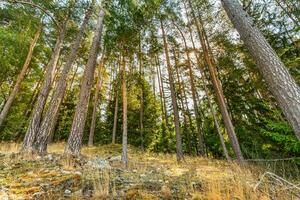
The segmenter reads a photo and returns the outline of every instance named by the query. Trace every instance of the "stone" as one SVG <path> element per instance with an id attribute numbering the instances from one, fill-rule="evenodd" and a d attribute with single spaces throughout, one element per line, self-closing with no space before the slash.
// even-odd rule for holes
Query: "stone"
<path id="1" fill-rule="evenodd" d="M 64 197 L 70 197 L 72 193 L 72 191 L 68 189 L 67 188 L 64 192 Z"/>
<path id="2" fill-rule="evenodd" d="M 50 188 L 50 184 L 41 184 L 40 186 L 43 191 L 48 191 Z"/>
<path id="3" fill-rule="evenodd" d="M 53 161 L 54 160 L 54 156 L 52 154 L 48 154 L 46 157 L 49 161 Z"/>
<path id="4" fill-rule="evenodd" d="M 144 174 L 140 174 L 140 178 L 143 178 L 147 176 Z"/>
<path id="5" fill-rule="evenodd" d="M 121 163 L 121 156 L 116 156 L 109 158 L 109 161 L 112 162 L 116 162 L 120 161 Z"/>
<path id="6" fill-rule="evenodd" d="M 36 192 L 35 194 L 34 192 L 32 199 L 36 200 L 43 199 L 44 194 L 46 193 L 44 192 Z"/>
<path id="7" fill-rule="evenodd" d="M 93 167 L 94 168 L 103 170 L 104 169 L 111 169 L 111 167 L 108 161 L 104 159 L 100 158 L 96 158 L 96 159 L 88 161 L 86 165 L 89 166 Z"/>
<path id="8" fill-rule="evenodd" d="M 78 197 L 82 195 L 82 189 L 79 190 L 73 193 L 74 195 L 74 196 Z"/>

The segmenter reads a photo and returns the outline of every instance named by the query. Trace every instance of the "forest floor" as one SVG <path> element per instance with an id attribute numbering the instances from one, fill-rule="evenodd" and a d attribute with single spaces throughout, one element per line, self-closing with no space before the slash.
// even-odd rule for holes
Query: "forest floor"
<path id="1" fill-rule="evenodd" d="M 17 154 L 20 144 L 10 143 L 0 143 L 0 200 L 20 199 L 144 199 L 148 200 L 163 199 L 211 199 L 215 200 L 250 199 L 299 199 L 300 194 L 281 184 L 277 184 L 269 178 L 262 178 L 263 170 L 249 165 L 242 167 L 235 163 L 229 163 L 224 161 L 195 157 L 186 157 L 186 163 L 177 164 L 175 155 L 146 153 L 132 147 L 129 148 L 129 168 L 123 168 L 120 159 L 121 145 L 108 145 L 96 147 L 84 147 L 82 151 L 83 157 L 73 160 L 67 160 L 62 157 L 64 143 L 52 144 L 49 148 L 49 154 L 44 157 L 31 157 Z"/>

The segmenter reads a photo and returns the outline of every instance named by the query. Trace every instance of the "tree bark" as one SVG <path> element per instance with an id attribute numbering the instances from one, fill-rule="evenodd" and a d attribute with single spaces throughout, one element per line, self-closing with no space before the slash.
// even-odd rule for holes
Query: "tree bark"
<path id="1" fill-rule="evenodd" d="M 84 73 L 80 90 L 79 98 L 79 102 L 77 104 L 75 114 L 73 120 L 71 131 L 67 144 L 65 148 L 65 154 L 70 155 L 79 155 L 82 143 L 82 139 L 85 125 L 88 108 L 90 97 L 91 89 L 93 84 L 94 76 L 96 65 L 97 58 L 99 53 L 100 47 L 101 38 L 103 26 L 103 21 L 105 14 L 104 10 L 102 8 L 99 13 L 99 16 L 92 44 L 90 51 L 88 61 Z"/>
<path id="2" fill-rule="evenodd" d="M 172 105 L 174 114 L 174 120 L 176 136 L 176 149 L 177 161 L 179 162 L 183 160 L 184 160 L 182 149 L 182 145 L 180 129 L 180 125 L 178 109 L 176 98 L 174 82 L 173 77 L 170 60 L 169 56 L 169 52 L 168 45 L 164 28 L 163 24 L 162 19 L 160 19 L 160 23 L 162 32 L 164 47 L 165 54 L 167 63 L 167 67 L 169 79 L 170 88 L 171 92 Z"/>
<path id="3" fill-rule="evenodd" d="M 45 72 L 44 78 L 41 89 L 38 95 L 36 104 L 35 105 L 33 110 L 33 114 L 28 126 L 27 131 L 24 138 L 21 151 L 24 152 L 31 152 L 33 149 L 33 145 L 35 141 L 36 136 L 39 129 L 40 123 L 42 116 L 43 110 L 45 106 L 49 93 L 50 90 L 54 80 L 56 67 L 57 65 L 60 54 L 61 48 L 62 48 L 66 30 L 67 22 L 65 22 L 60 32 L 58 37 L 49 63 L 46 69 L 46 74 Z"/>
<path id="4" fill-rule="evenodd" d="M 200 41 L 203 51 L 205 61 L 208 66 L 209 71 L 212 81 L 214 90 L 216 94 L 217 100 L 223 119 L 226 128 L 231 142 L 232 147 L 236 155 L 238 162 L 244 162 L 244 160 L 236 134 L 230 117 L 227 108 L 222 88 L 220 81 L 217 75 L 215 62 L 213 56 L 212 52 L 208 44 L 208 41 L 206 41 L 206 36 L 205 31 L 203 25 L 200 21 L 196 16 L 193 9 L 192 4 L 190 0 L 188 0 L 191 10 L 192 15 L 195 21 L 196 26 Z"/>
<path id="5" fill-rule="evenodd" d="M 64 96 L 67 85 L 67 80 L 69 72 L 72 66 L 75 61 L 80 44 L 85 30 L 93 10 L 95 2 L 95 0 L 93 0 L 90 6 L 86 12 L 86 14 L 79 31 L 73 44 L 71 48 L 71 52 L 67 59 L 67 62 L 62 70 L 61 75 L 59 79 L 57 84 L 54 89 L 54 93 L 50 102 L 49 106 L 41 123 L 40 128 L 37 135 L 36 143 L 34 148 L 38 151 L 38 153 L 42 154 L 46 153 L 45 151 L 47 148 L 47 140 L 56 122 L 59 109 Z"/>
<path id="6" fill-rule="evenodd" d="M 122 147 L 122 154 L 121 159 L 124 166 L 125 167 L 129 166 L 128 165 L 128 157 L 127 153 L 128 149 L 127 140 L 127 95 L 126 76 L 126 66 L 125 57 L 123 54 L 122 69 L 122 95 L 123 113 L 123 128 Z"/>
<path id="7" fill-rule="evenodd" d="M 102 68 L 103 68 L 105 63 L 103 59 L 105 58 L 102 58 L 99 67 L 99 72 L 97 77 L 98 77 L 96 85 L 96 88 L 93 100 L 93 104 L 92 119 L 89 136 L 88 144 L 89 146 L 93 146 L 94 142 L 94 137 L 96 122 L 97 110 L 99 98 L 99 94 L 102 87 L 103 78 L 101 78 L 102 74 Z"/>
<path id="8" fill-rule="evenodd" d="M 286 117 L 289 122 L 293 128 L 296 135 L 300 142 L 300 88 L 290 74 L 288 70 L 284 65 L 276 53 L 272 48 L 260 31 L 254 24 L 252 20 L 248 14 L 243 10 L 241 6 L 237 0 L 222 0 L 223 6 L 227 13 L 227 14 L 237 30 L 249 51 L 256 63 L 263 77 L 266 81 L 269 87 L 269 89 L 274 96 L 276 100 Z"/>
<path id="9" fill-rule="evenodd" d="M 41 24 L 36 33 L 32 41 L 31 42 L 27 56 L 24 64 L 18 76 L 15 84 L 2 110 L 0 114 L 0 127 L 2 126 L 4 121 L 7 116 L 9 111 L 16 96 L 20 89 L 22 81 L 23 81 L 27 73 L 33 54 L 34 49 L 40 36 L 42 30 L 42 26 Z"/>

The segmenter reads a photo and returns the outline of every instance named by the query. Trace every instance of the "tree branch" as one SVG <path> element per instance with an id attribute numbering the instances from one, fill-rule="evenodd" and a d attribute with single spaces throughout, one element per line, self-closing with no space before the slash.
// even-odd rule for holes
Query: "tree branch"
<path id="1" fill-rule="evenodd" d="M 40 10 L 50 17 L 51 19 L 59 29 L 60 31 L 61 29 L 61 28 L 60 24 L 52 15 L 49 11 L 42 7 L 38 5 L 33 3 L 30 1 L 14 0 L 0 0 L 0 1 L 10 3 L 16 3 L 29 5 L 36 8 Z"/>

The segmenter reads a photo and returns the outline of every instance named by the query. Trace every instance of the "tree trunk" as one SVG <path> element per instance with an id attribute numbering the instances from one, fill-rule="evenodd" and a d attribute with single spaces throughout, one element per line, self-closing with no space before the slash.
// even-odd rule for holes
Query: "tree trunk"
<path id="1" fill-rule="evenodd" d="M 128 165 L 127 145 L 127 95 L 126 76 L 126 67 L 125 56 L 123 56 L 122 67 L 122 95 L 123 113 L 123 127 L 122 146 L 122 154 L 121 159 L 124 166 L 127 167 Z"/>
<path id="2" fill-rule="evenodd" d="M 215 125 L 219 136 L 223 151 L 225 156 L 228 161 L 232 160 L 231 159 L 228 153 L 227 148 L 225 144 L 223 135 L 220 128 L 214 107 L 213 107 L 207 86 L 206 82 L 205 77 L 202 70 L 203 70 L 204 66 L 201 65 L 200 59 L 196 51 L 195 53 L 196 59 L 199 70 L 201 74 L 201 78 L 203 82 L 205 93 L 208 99 L 209 106 L 213 116 L 214 122 Z M 191 42 L 194 50 L 195 51 L 196 49 L 192 33 L 192 30 L 190 26 L 188 28 L 189 30 Z M 188 22 L 188 24 L 190 24 L 190 20 L 187 11 L 187 7 L 185 3 L 183 1 L 185 9 Z"/>
<path id="3" fill-rule="evenodd" d="M 296 135 L 300 142 L 300 88 L 292 77 L 289 72 L 275 52 L 260 31 L 254 24 L 252 20 L 247 13 L 243 10 L 241 6 L 237 0 L 222 0 L 223 7 L 224 7 L 230 19 L 239 33 L 241 37 L 249 51 L 256 63 L 263 77 L 266 81 L 272 94 L 273 94 L 276 100 L 286 117 L 289 122 L 293 128 Z"/>
<path id="4" fill-rule="evenodd" d="M 165 141 L 166 137 L 167 120 L 166 117 L 167 117 L 165 113 L 165 102 L 163 98 L 164 98 L 163 92 L 162 89 L 163 91 L 161 80 L 161 75 L 160 70 L 158 64 L 156 64 L 157 76 L 158 81 L 159 93 L 161 107 L 161 111 L 162 115 L 161 114 L 162 120 L 162 140 Z"/>
<path id="5" fill-rule="evenodd" d="M 231 159 L 228 153 L 228 152 L 224 139 L 217 117 L 215 110 L 211 101 L 211 100 L 207 86 L 204 73 L 203 72 L 201 68 L 201 65 L 199 57 L 198 57 L 196 53 L 196 57 L 197 63 L 198 64 L 201 75 L 201 78 L 203 83 L 205 94 L 207 98 L 210 110 L 212 114 L 215 126 L 217 130 L 218 135 L 220 140 L 223 152 L 227 161 L 231 161 Z M 194 49 L 195 47 L 193 40 L 193 39 L 191 39 L 193 46 Z M 191 37 L 192 38 L 192 34 Z"/>
<path id="6" fill-rule="evenodd" d="M 63 43 L 64 40 L 67 23 L 68 22 L 65 22 L 62 29 L 61 29 L 58 37 L 49 63 L 46 69 L 46 72 L 44 76 L 45 77 L 43 81 L 41 89 L 38 95 L 38 98 L 33 110 L 33 115 L 29 123 L 29 125 L 23 141 L 22 148 L 21 152 L 31 152 L 33 149 L 33 145 L 35 141 L 36 136 L 39 129 L 40 123 L 42 116 L 43 110 L 45 106 L 47 98 L 48 98 L 49 92 L 55 76 L 55 72 L 58 61 Z"/>
<path id="7" fill-rule="evenodd" d="M 166 129 L 168 129 L 168 125 L 169 125 L 167 109 L 166 98 L 165 94 L 164 87 L 163 79 L 160 66 L 158 55 L 157 54 L 156 59 L 158 71 L 159 80 L 157 81 L 160 83 L 161 93 L 162 103 L 163 101 L 162 107 L 162 111 L 164 115 Z"/>
<path id="8" fill-rule="evenodd" d="M 98 77 L 96 85 L 96 89 L 95 94 L 93 100 L 93 104 L 92 119 L 89 136 L 88 144 L 89 146 L 93 146 L 94 142 L 94 137 L 96 122 L 97 111 L 99 96 L 100 91 L 102 87 L 103 78 L 101 78 L 102 74 L 102 68 L 104 67 L 104 63 L 103 59 L 105 58 L 102 58 L 99 67 L 99 72 L 97 77 Z M 104 56 L 104 51 L 103 54 Z"/>
<path id="9" fill-rule="evenodd" d="M 112 144 L 115 144 L 116 142 L 116 132 L 117 128 L 118 114 L 118 98 L 119 100 L 118 95 L 118 83 L 116 87 L 115 100 L 114 116 L 113 129 L 112 140 Z"/>
<path id="10" fill-rule="evenodd" d="M 143 59 L 141 45 L 141 40 L 140 38 L 139 49 L 139 69 L 141 85 L 140 96 L 140 131 L 141 145 L 141 149 L 144 150 L 144 117 L 144 96 L 143 73 Z"/>
<path id="11" fill-rule="evenodd" d="M 89 53 L 89 57 L 87 63 L 84 73 L 80 90 L 79 98 L 79 102 L 77 104 L 75 114 L 73 120 L 71 131 L 67 144 L 65 148 L 65 154 L 72 155 L 79 155 L 82 143 L 82 139 L 85 125 L 88 108 L 90 97 L 91 89 L 93 84 L 94 76 L 96 65 L 97 58 L 99 53 L 100 47 L 101 38 L 103 26 L 103 21 L 105 14 L 104 10 L 102 8 L 99 13 L 99 16 L 91 48 Z"/>
<path id="12" fill-rule="evenodd" d="M 196 91 L 194 76 L 192 69 L 191 61 L 190 57 L 186 40 L 183 33 L 179 27 L 173 22 L 173 23 L 180 33 L 184 43 L 185 51 L 187 59 L 187 65 L 189 73 L 189 79 L 191 87 L 192 96 L 194 111 L 195 112 L 197 133 L 199 142 L 199 146 L 200 154 L 201 156 L 205 156 L 205 146 L 204 141 L 203 134 L 201 131 L 202 127 L 201 129 L 200 113 L 199 113 Z"/>
<path id="13" fill-rule="evenodd" d="M 0 114 L 0 127 L 2 126 L 4 121 L 8 114 L 14 100 L 16 96 L 20 89 L 22 81 L 23 81 L 25 77 L 27 72 L 33 55 L 33 51 L 36 45 L 41 33 L 42 29 L 42 25 L 41 24 L 36 33 L 32 41 L 31 42 L 27 56 L 24 64 L 20 73 L 17 78 L 16 82 L 2 110 Z"/>
<path id="14" fill-rule="evenodd" d="M 167 63 L 167 68 L 169 77 L 169 81 L 171 93 L 172 104 L 174 115 L 174 120 L 176 136 L 176 149 L 177 161 L 179 162 L 183 160 L 184 159 L 182 149 L 182 145 L 180 129 L 180 125 L 179 116 L 176 98 L 174 82 L 173 77 L 170 60 L 169 56 L 169 52 L 168 45 L 164 28 L 162 20 L 160 20 L 160 22 L 162 33 L 164 45 L 164 49 Z"/>
<path id="15" fill-rule="evenodd" d="M 44 149 L 47 149 L 47 140 L 56 122 L 59 109 L 64 96 L 67 85 L 67 80 L 69 72 L 72 66 L 75 61 L 78 50 L 85 30 L 89 20 L 92 13 L 95 2 L 95 0 L 93 0 L 90 6 L 86 12 L 86 14 L 79 31 L 73 44 L 71 47 L 71 52 L 67 59 L 67 62 L 62 70 L 61 75 L 59 79 L 57 84 L 54 89 L 54 93 L 50 102 L 49 106 L 41 123 L 40 128 L 37 135 L 36 144 L 34 148 L 41 154 L 45 154 Z"/>
<path id="16" fill-rule="evenodd" d="M 176 52 L 174 52 L 175 66 L 176 75 L 178 84 L 179 86 L 179 90 L 180 102 L 181 104 L 184 121 L 184 125 L 186 132 L 187 144 L 188 152 L 191 153 L 191 132 L 192 120 L 188 121 L 191 123 L 188 123 L 187 118 L 187 113 L 190 113 L 189 110 L 188 104 L 186 104 L 184 104 L 185 89 L 182 81 L 179 75 L 179 71 L 177 66 L 178 64 L 177 58 L 176 56 Z M 185 105 L 186 105 L 186 109 L 185 106 Z"/>
<path id="17" fill-rule="evenodd" d="M 244 162 L 244 160 L 240 147 L 233 125 L 228 112 L 223 92 L 221 84 L 219 79 L 217 75 L 215 63 L 212 52 L 208 44 L 208 41 L 206 41 L 206 37 L 205 32 L 203 25 L 196 16 L 195 14 L 190 0 L 188 0 L 191 10 L 191 12 L 195 21 L 196 26 L 202 48 L 203 48 L 204 58 L 205 61 L 208 66 L 209 71 L 212 81 L 214 90 L 216 94 L 217 100 L 223 119 L 226 128 L 234 151 L 236 155 L 239 162 Z"/>

